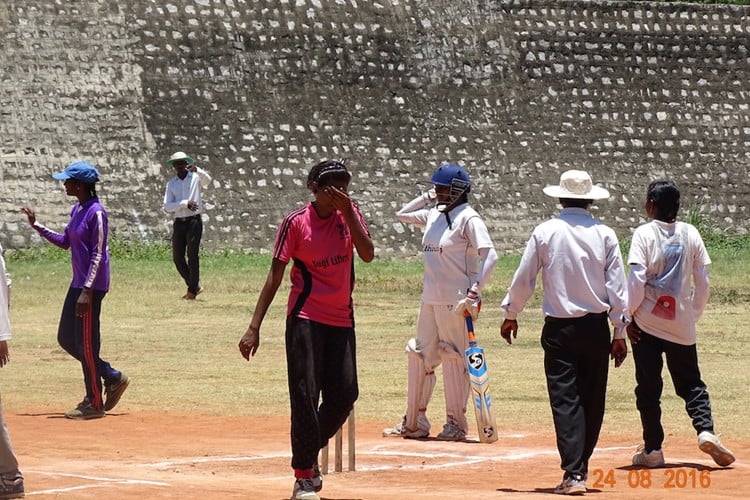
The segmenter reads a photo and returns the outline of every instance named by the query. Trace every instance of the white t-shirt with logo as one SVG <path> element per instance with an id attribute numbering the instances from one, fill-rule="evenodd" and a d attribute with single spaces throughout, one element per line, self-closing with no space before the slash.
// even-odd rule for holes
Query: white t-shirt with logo
<path id="1" fill-rule="evenodd" d="M 634 232 L 627 262 L 631 265 L 642 265 L 646 271 L 643 299 L 639 304 L 630 304 L 629 309 L 639 327 L 648 333 L 662 339 L 683 345 L 691 345 L 696 343 L 696 322 L 702 311 L 702 306 L 697 311 L 694 305 L 694 273 L 705 272 L 705 268 L 711 261 L 699 232 L 694 226 L 681 222 L 670 223 L 654 220 L 637 228 Z M 700 294 L 707 296 L 707 289 Z"/>
<path id="2" fill-rule="evenodd" d="M 477 212 L 465 202 L 452 209 L 448 214 L 450 225 L 445 213 L 436 208 L 422 209 L 407 213 L 399 212 L 398 219 L 424 228 L 422 247 L 424 258 L 424 275 L 422 301 L 426 304 L 454 304 L 465 297 L 467 290 L 479 280 L 482 264 L 478 251 L 482 248 L 494 248 L 486 226 Z"/>

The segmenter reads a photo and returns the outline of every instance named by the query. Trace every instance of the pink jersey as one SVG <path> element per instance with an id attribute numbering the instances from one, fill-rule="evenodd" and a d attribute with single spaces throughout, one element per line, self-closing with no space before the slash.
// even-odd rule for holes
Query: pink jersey
<path id="1" fill-rule="evenodd" d="M 291 286 L 286 314 L 332 326 L 354 327 L 352 296 L 354 285 L 353 241 L 348 227 L 341 213 L 337 211 L 331 216 L 325 219 L 319 217 L 312 203 L 286 214 L 277 232 L 272 257 L 286 263 L 293 259 L 293 266 L 290 274 Z M 364 230 L 369 234 L 367 226 L 356 204 L 354 210 Z"/>

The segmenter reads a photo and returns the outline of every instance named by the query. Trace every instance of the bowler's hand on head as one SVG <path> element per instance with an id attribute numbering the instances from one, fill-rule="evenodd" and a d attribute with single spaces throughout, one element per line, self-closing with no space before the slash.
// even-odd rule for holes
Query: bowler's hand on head
<path id="1" fill-rule="evenodd" d="M 505 339 L 508 344 L 512 344 L 512 339 L 517 338 L 518 325 L 517 320 L 505 319 L 502 324 L 500 330 L 501 337 Z"/>
<path id="2" fill-rule="evenodd" d="M 352 212 L 351 203 L 351 199 L 345 191 L 334 186 L 325 186 L 323 190 L 329 197 L 334 208 L 343 213 Z"/>

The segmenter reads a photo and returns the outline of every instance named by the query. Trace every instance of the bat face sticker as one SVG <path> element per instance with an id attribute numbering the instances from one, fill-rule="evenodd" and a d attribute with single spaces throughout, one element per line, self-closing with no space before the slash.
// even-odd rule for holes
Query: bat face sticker
<path id="1" fill-rule="evenodd" d="M 484 364 L 484 357 L 482 353 L 477 352 L 470 354 L 468 358 L 468 362 L 470 366 L 473 371 L 480 372 Z"/>
<path id="2" fill-rule="evenodd" d="M 470 380 L 471 388 L 471 397 L 477 422 L 477 428 L 479 441 L 485 443 L 491 443 L 498 440 L 496 421 L 493 411 L 489 387 L 489 376 L 484 351 L 477 344 L 471 316 L 467 314 L 465 318 L 469 343 L 464 353 L 464 357 Z"/>

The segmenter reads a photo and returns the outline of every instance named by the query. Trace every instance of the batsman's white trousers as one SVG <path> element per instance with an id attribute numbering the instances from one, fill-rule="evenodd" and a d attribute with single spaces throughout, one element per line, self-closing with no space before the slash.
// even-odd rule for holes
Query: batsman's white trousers
<path id="1" fill-rule="evenodd" d="M 423 357 L 426 370 L 430 371 L 441 364 L 441 358 L 438 343 L 444 342 L 452 345 L 458 353 L 463 353 L 468 346 L 466 326 L 464 318 L 454 312 L 454 305 L 439 305 L 421 304 L 417 325 L 417 345 Z"/>

